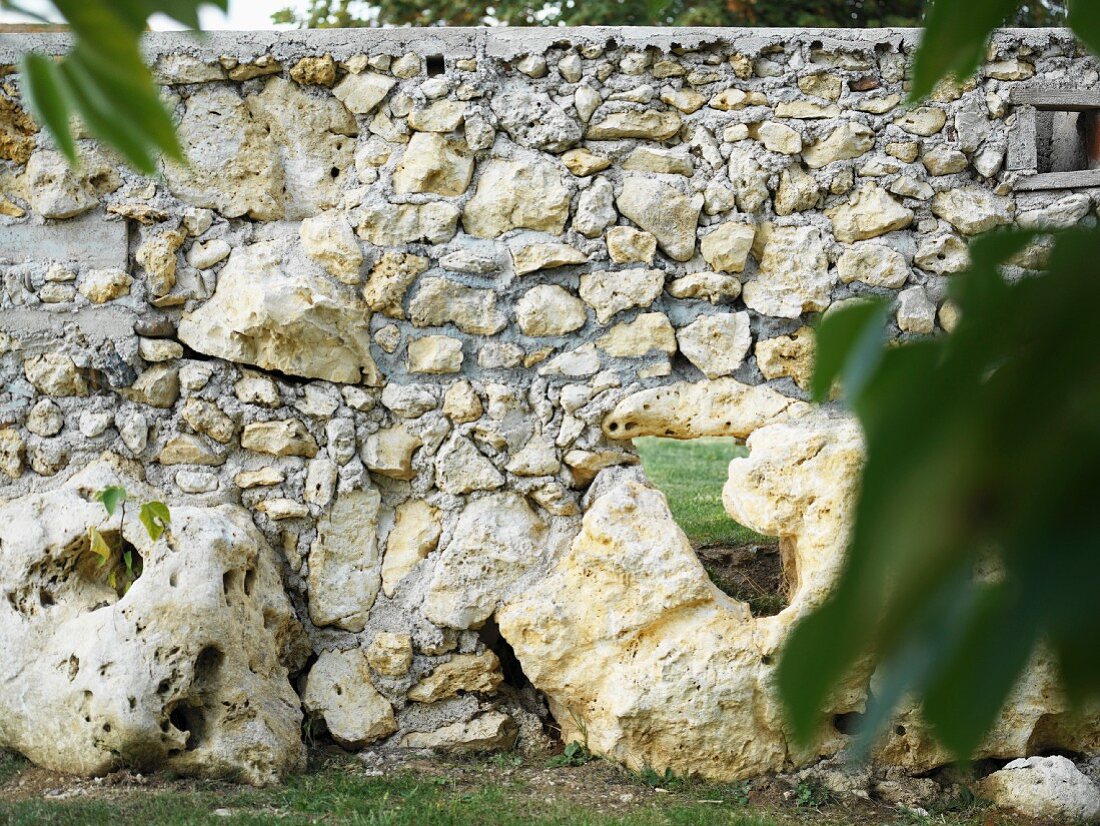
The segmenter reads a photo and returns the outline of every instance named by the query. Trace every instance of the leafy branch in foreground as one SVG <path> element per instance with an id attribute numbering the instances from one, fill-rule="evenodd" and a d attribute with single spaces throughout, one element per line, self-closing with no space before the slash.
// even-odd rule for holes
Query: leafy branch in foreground
<path id="1" fill-rule="evenodd" d="M 121 527 L 125 525 L 127 501 L 130 493 L 122 486 L 108 486 L 95 493 L 95 499 L 103 504 L 109 518 L 120 508 L 120 530 L 115 541 L 107 538 L 97 525 L 88 529 L 91 550 L 100 557 L 99 567 L 106 570 L 109 586 L 124 594 L 142 574 L 142 559 L 132 548 L 127 547 L 123 541 Z M 149 501 L 141 506 L 138 517 L 150 538 L 155 542 L 167 531 L 171 521 L 169 508 L 161 501 Z"/>
<path id="2" fill-rule="evenodd" d="M 181 162 L 185 161 L 171 116 L 163 104 L 140 50 L 140 41 L 149 17 L 160 12 L 191 28 L 199 27 L 198 8 L 207 2 L 227 11 L 229 0 L 52 0 L 52 4 L 71 28 L 75 39 L 71 52 L 59 60 L 31 52 L 21 62 L 24 93 L 36 118 L 47 130 L 60 150 L 74 166 L 78 158 L 70 117 L 78 113 L 91 135 L 119 152 L 138 172 L 154 174 L 159 155 Z M 15 0 L 0 0 L 0 8 L 27 13 Z"/>
<path id="3" fill-rule="evenodd" d="M 971 271 L 955 277 L 952 294 L 962 313 L 957 329 L 947 336 L 882 350 L 882 316 L 872 308 L 851 308 L 832 315 L 820 326 L 817 397 L 839 377 L 846 400 L 863 423 L 869 449 L 846 567 L 829 601 L 794 629 L 779 666 L 779 681 L 797 736 L 809 741 L 819 728 L 819 713 L 834 686 L 868 652 L 879 664 L 880 681 L 865 718 L 864 746 L 910 691 L 921 698 L 923 714 L 945 746 L 961 757 L 969 756 L 991 725 L 1037 644 L 1048 643 L 1057 656 L 1069 698 L 1079 703 L 1100 689 L 1100 610 L 1094 597 L 1100 571 L 1100 351 L 1081 313 L 1100 303 L 1100 281 L 1092 267 L 1100 258 L 1100 231 L 1084 230 L 1063 234 L 1056 243 L 1047 273 L 1006 283 L 999 268 L 1035 239 L 1029 232 L 999 233 L 975 242 Z"/>

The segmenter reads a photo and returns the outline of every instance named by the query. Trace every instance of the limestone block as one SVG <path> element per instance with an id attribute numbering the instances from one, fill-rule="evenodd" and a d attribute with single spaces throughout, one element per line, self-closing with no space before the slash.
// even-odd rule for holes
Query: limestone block
<path id="1" fill-rule="evenodd" d="M 925 152 L 921 161 L 932 176 L 942 176 L 960 173 L 966 170 L 969 164 L 967 156 L 961 151 L 943 145 L 939 145 Z"/>
<path id="2" fill-rule="evenodd" d="M 57 151 L 41 149 L 32 154 L 26 164 L 25 180 L 31 209 L 43 218 L 60 219 L 72 218 L 89 211 L 98 205 L 100 195 L 114 191 L 120 184 L 120 179 L 116 170 L 99 153 L 82 153 L 80 169 L 71 169 L 64 155 Z"/>
<path id="3" fill-rule="evenodd" d="M 491 490 L 502 487 L 505 482 L 505 478 L 487 457 L 480 453 L 470 440 L 462 436 L 455 435 L 440 448 L 435 461 L 436 479 L 437 486 L 446 493 L 463 494 L 478 490 Z"/>
<path id="4" fill-rule="evenodd" d="M 416 475 L 412 465 L 412 456 L 423 443 L 420 437 L 411 433 L 401 424 L 372 433 L 366 440 L 363 451 L 363 459 L 369 469 L 382 475 L 397 479 L 411 479 Z"/>
<path id="5" fill-rule="evenodd" d="M 517 476 L 536 477 L 556 474 L 560 469 L 557 451 L 554 441 L 540 433 L 533 437 L 511 458 L 506 467 L 509 472 Z"/>
<path id="6" fill-rule="evenodd" d="M 27 415 L 25 425 L 30 432 L 40 436 L 47 437 L 54 436 L 64 428 L 64 415 L 57 403 L 49 399 L 42 399 L 31 408 Z"/>
<path id="7" fill-rule="evenodd" d="M 639 146 L 632 151 L 622 163 L 622 170 L 633 172 L 644 172 L 660 174 L 675 174 L 691 177 L 694 172 L 694 166 L 690 157 L 680 150 L 654 148 L 645 146 Z"/>
<path id="8" fill-rule="evenodd" d="M 283 217 L 282 189 L 284 181 L 283 168 L 272 136 L 231 86 L 211 84 L 200 87 L 189 98 L 177 131 L 181 145 L 190 163 L 186 166 L 170 163 L 163 164 L 162 170 L 171 193 L 187 204 L 216 210 L 229 218 L 247 216 L 257 220 L 276 220 Z"/>
<path id="9" fill-rule="evenodd" d="M 969 248 L 965 241 L 953 235 L 945 235 L 923 241 L 918 249 L 913 262 L 922 269 L 935 274 L 946 274 L 960 272 L 966 269 L 970 263 Z"/>
<path id="10" fill-rule="evenodd" d="M 507 84 L 490 98 L 490 107 L 499 120 L 500 126 L 517 145 L 535 150 L 560 154 L 574 145 L 582 138 L 582 126 L 544 92 L 536 91 L 527 84 Z"/>
<path id="11" fill-rule="evenodd" d="M 917 108 L 903 115 L 893 123 L 907 132 L 921 136 L 928 137 L 939 133 L 945 125 L 947 116 L 943 109 L 928 106 Z"/>
<path id="12" fill-rule="evenodd" d="M 332 55 L 307 56 L 300 59 L 290 70 L 290 76 L 295 82 L 304 85 L 316 85 L 331 87 L 336 80 L 336 65 Z"/>
<path id="13" fill-rule="evenodd" d="M 606 228 L 614 224 L 618 218 L 615 208 L 614 191 L 612 184 L 604 177 L 597 178 L 579 195 L 573 221 L 573 229 L 588 238 L 599 237 Z"/>
<path id="14" fill-rule="evenodd" d="M 124 397 L 142 404 L 164 409 L 172 408 L 180 396 L 179 369 L 169 365 L 157 364 L 144 371 L 132 386 L 122 391 Z"/>
<path id="15" fill-rule="evenodd" d="M 761 313 L 786 318 L 796 318 L 805 312 L 825 310 L 830 302 L 830 293 L 837 277 L 829 269 L 824 237 L 818 228 L 810 226 L 797 227 L 775 227 L 766 243 L 756 279 L 744 285 L 742 293 L 746 306 Z"/>
<path id="16" fill-rule="evenodd" d="M 753 214 L 758 213 L 767 202 L 771 194 L 768 185 L 768 177 L 756 159 L 748 151 L 735 148 L 730 155 L 728 163 L 728 176 L 734 188 L 737 207 L 743 212 Z"/>
<path id="17" fill-rule="evenodd" d="M 400 741 L 401 747 L 413 749 L 436 749 L 452 752 L 479 752 L 512 750 L 519 732 L 518 726 L 511 717 L 499 711 L 488 711 L 467 722 L 456 722 L 430 732 L 411 732 L 403 736 Z"/>
<path id="18" fill-rule="evenodd" d="M 720 225 L 714 230 L 703 236 L 700 246 L 703 257 L 709 266 L 720 272 L 739 273 L 743 271 L 756 234 L 756 227 L 750 224 L 731 222 L 727 222 Z"/>
<path id="19" fill-rule="evenodd" d="M 754 349 L 758 368 L 767 380 L 789 377 L 803 390 L 809 390 L 814 368 L 814 336 L 813 329 L 809 327 L 801 327 L 792 336 L 780 336 L 758 341 Z"/>
<path id="20" fill-rule="evenodd" d="M 771 685 L 775 654 L 792 622 L 824 597 L 844 546 L 862 453 L 858 427 L 826 421 L 813 426 L 777 425 L 757 432 L 773 437 L 754 447 L 749 459 L 735 460 L 725 498 L 741 521 L 793 539 L 789 548 L 799 572 L 791 607 L 776 617 L 754 619 L 746 606 L 727 597 L 712 585 L 683 533 L 673 520 L 663 494 L 634 481 L 611 482 L 588 507 L 580 533 L 544 578 L 498 610 L 498 624 L 535 685 L 546 693 L 566 740 L 582 739 L 588 747 L 638 770 L 644 767 L 727 780 L 756 775 L 791 761 L 808 763 L 817 753 L 791 750 L 780 707 L 760 687 Z M 765 526 L 756 513 L 774 514 Z M 824 748 L 840 746 L 835 736 Z"/>
<path id="21" fill-rule="evenodd" d="M 382 256 L 371 272 L 363 292 L 363 299 L 371 309 L 395 319 L 405 319 L 403 300 L 406 292 L 419 275 L 428 270 L 429 260 L 425 257 L 413 254 L 387 251 Z"/>
<path id="22" fill-rule="evenodd" d="M 790 215 L 796 212 L 802 212 L 816 208 L 821 201 L 821 190 L 813 176 L 805 172 L 799 164 L 795 164 L 783 170 L 780 176 L 780 183 L 776 192 L 774 206 L 777 215 L 782 216 Z"/>
<path id="23" fill-rule="evenodd" d="M 587 315 L 585 303 L 560 286 L 543 284 L 526 291 L 516 304 L 516 319 L 520 329 L 527 336 L 554 336 L 567 334 L 583 327 L 587 321 Z"/>
<path id="24" fill-rule="evenodd" d="M 687 261 L 694 255 L 697 224 L 703 201 L 699 196 L 689 197 L 667 183 L 635 175 L 626 177 L 616 203 L 621 213 L 643 229 L 653 234 L 662 250 L 672 258 L 679 261 Z"/>
<path id="25" fill-rule="evenodd" d="M 729 375 L 742 364 L 752 341 L 747 311 L 727 314 L 701 316 L 677 332 L 677 339 L 680 350 L 686 358 L 710 379 Z"/>
<path id="26" fill-rule="evenodd" d="M 1100 815 L 1100 789 L 1063 755 L 1012 760 L 1002 769 L 991 774 L 980 782 L 981 794 L 998 806 L 1013 810 L 1028 817 L 1066 822 L 1094 822 Z"/>
<path id="27" fill-rule="evenodd" d="M 396 731 L 398 727 L 390 704 L 371 684 L 367 657 L 359 648 L 346 651 L 323 651 L 313 666 L 306 680 L 302 701 L 307 712 L 321 718 L 332 737 L 338 744 L 349 749 L 359 749 Z"/>
<path id="28" fill-rule="evenodd" d="M 448 336 L 435 335 L 421 337 L 410 342 L 408 348 L 407 368 L 410 373 L 445 374 L 461 372 L 463 357 L 462 340 Z"/>
<path id="29" fill-rule="evenodd" d="M 400 677 L 407 673 L 413 661 L 413 651 L 411 635 L 406 634 L 387 632 L 379 632 L 375 636 L 366 652 L 367 660 L 371 668 L 383 676 Z"/>
<path id="30" fill-rule="evenodd" d="M 0 743 L 52 771 L 99 776 L 122 768 L 155 769 L 262 785 L 280 782 L 304 767 L 300 705 L 287 673 L 301 667 L 309 648 L 282 585 L 278 563 L 247 512 L 236 506 L 198 507 L 171 501 L 171 549 L 165 537 L 154 544 L 136 520 L 103 519 L 105 510 L 90 494 L 108 485 L 122 484 L 140 501 L 164 498 L 137 479 L 135 469 L 104 461 L 92 465 L 54 491 L 29 495 L 0 506 L 0 539 L 6 552 L 0 574 L 3 590 L 12 597 L 0 606 L 0 632 L 6 642 L 0 708 Z M 110 585 L 87 541 L 90 526 L 97 526 L 110 543 L 121 541 L 141 555 L 143 572 L 124 596 Z"/>
<path id="31" fill-rule="evenodd" d="M 913 211 L 901 205 L 886 192 L 874 184 L 867 184 L 850 197 L 849 202 L 825 211 L 834 226 L 834 234 L 838 240 L 847 243 L 874 238 L 910 226 L 914 219 Z"/>
<path id="32" fill-rule="evenodd" d="M 93 304 L 103 304 L 129 294 L 133 279 L 129 274 L 121 270 L 111 269 L 98 269 L 87 272 L 81 279 L 78 285 L 78 291 Z"/>
<path id="33" fill-rule="evenodd" d="M 866 126 L 857 122 L 847 122 L 838 127 L 822 140 L 804 149 L 802 156 L 804 162 L 811 169 L 820 169 L 833 162 L 861 157 L 873 147 L 875 142 L 875 132 Z"/>
<path id="34" fill-rule="evenodd" d="M 804 413 L 808 406 L 769 388 L 747 385 L 729 378 L 710 381 L 680 382 L 636 392 L 619 401 L 602 422 L 602 431 L 609 439 L 629 439 L 650 435 L 682 439 L 691 439 L 710 436 L 723 436 L 743 439 L 767 423 Z"/>
<path id="35" fill-rule="evenodd" d="M 933 199 L 931 207 L 933 214 L 947 221 L 965 235 L 977 235 L 1011 222 L 1015 209 L 1013 202 L 1009 198 L 998 196 L 983 188 L 975 186 L 968 186 L 938 193 Z"/>
<path id="36" fill-rule="evenodd" d="M 493 238 L 513 228 L 524 228 L 561 234 L 569 215 L 571 195 L 556 167 L 544 161 L 525 162 L 504 160 L 490 160 L 483 164 L 475 192 L 466 205 L 462 218 L 464 228 L 472 235 L 484 238 Z"/>
<path id="37" fill-rule="evenodd" d="M 35 147 L 35 134 L 39 131 L 35 121 L 19 104 L 15 98 L 5 94 L 0 96 L 0 160 L 8 160 L 20 164 L 27 163 Z"/>
<path id="38" fill-rule="evenodd" d="M 845 249 L 837 261 L 837 268 L 840 279 L 844 284 L 859 281 L 870 286 L 892 289 L 900 289 L 908 280 L 910 272 L 904 256 L 892 248 L 876 243 L 864 243 Z"/>
<path id="39" fill-rule="evenodd" d="M 225 455 L 214 450 L 198 436 L 187 434 L 178 434 L 169 439 L 158 455 L 157 462 L 163 465 L 171 465 L 188 464 L 208 466 L 219 466 L 225 463 L 226 459 Z M 136 436 L 130 440 L 134 445 L 140 445 L 143 440 Z"/>
<path id="40" fill-rule="evenodd" d="M 672 137 L 680 130 L 681 118 L 676 112 L 652 110 L 639 111 L 635 110 L 609 113 L 598 122 L 591 124 L 588 128 L 586 137 L 590 140 L 612 140 L 628 138 L 635 138 L 662 141 Z"/>
<path id="41" fill-rule="evenodd" d="M 573 175 L 580 177 L 586 177 L 607 169 L 612 163 L 611 159 L 605 156 L 594 153 L 584 147 L 566 151 L 562 156 L 562 161 Z"/>
<path id="42" fill-rule="evenodd" d="M 813 101 L 796 100 L 785 102 L 780 102 L 775 107 L 775 117 L 807 120 L 818 119 L 833 119 L 839 117 L 841 111 L 839 106 L 832 104 L 823 104 Z"/>
<path id="43" fill-rule="evenodd" d="M 481 335 L 494 335 L 506 326 L 508 320 L 496 307 L 496 293 L 492 290 L 469 287 L 445 278 L 433 277 L 422 280 L 418 291 L 409 304 L 409 314 L 414 326 L 439 326 L 451 323 L 463 332 Z"/>
<path id="44" fill-rule="evenodd" d="M 467 108 L 465 104 L 447 99 L 435 101 L 425 108 L 416 109 L 409 113 L 407 120 L 409 127 L 415 131 L 444 133 L 456 130 L 463 123 Z"/>
<path id="45" fill-rule="evenodd" d="M 663 290 L 665 275 L 663 270 L 630 269 L 621 271 L 599 271 L 586 273 L 581 276 L 579 291 L 582 299 L 596 311 L 597 318 L 601 324 L 606 324 L 613 316 L 622 311 L 636 307 L 647 307 L 654 302 Z"/>
<path id="46" fill-rule="evenodd" d="M 442 412 L 455 423 L 463 423 L 477 420 L 482 414 L 483 410 L 480 399 L 472 385 L 469 381 L 464 380 L 453 383 L 444 394 Z"/>
<path id="47" fill-rule="evenodd" d="M 550 527 L 531 508 L 523 496 L 514 492 L 499 492 L 470 501 L 460 514 L 449 541 L 440 552 L 425 596 L 424 615 L 435 624 L 445 627 L 463 629 L 480 627 L 492 614 L 511 586 L 520 580 L 528 570 L 539 563 L 553 546 Z"/>
<path id="48" fill-rule="evenodd" d="M 713 304 L 731 303 L 740 296 L 742 289 L 741 283 L 736 277 L 717 273 L 701 272 L 686 275 L 675 280 L 668 286 L 668 293 L 675 298 L 696 298 L 708 301 Z"/>
<path id="49" fill-rule="evenodd" d="M 923 287 L 919 286 L 914 286 L 899 292 L 896 319 L 900 329 L 904 332 L 923 334 L 931 334 L 934 330 L 936 311 L 936 306 L 928 297 Z"/>
<path id="50" fill-rule="evenodd" d="M 200 353 L 300 376 L 339 382 L 376 384 L 381 378 L 370 353 L 369 312 L 362 302 L 303 269 L 287 267 L 286 241 L 269 241 L 235 249 L 220 274 L 214 296 L 191 313 L 185 313 L 179 324 L 179 339 Z"/>
<path id="51" fill-rule="evenodd" d="M 299 229 L 300 238 L 305 252 L 331 275 L 344 283 L 355 284 L 359 282 L 359 270 L 363 261 L 363 254 L 350 223 L 341 212 L 330 210 L 304 220 Z"/>
<path id="52" fill-rule="evenodd" d="M 344 104 L 347 109 L 356 114 L 363 115 L 369 114 L 385 97 L 396 83 L 395 79 L 373 72 L 363 72 L 358 74 L 348 74 L 333 90 L 333 95 Z"/>
<path id="53" fill-rule="evenodd" d="M 396 509 L 395 524 L 388 537 L 381 573 L 383 590 L 387 597 L 392 597 L 402 579 L 436 548 L 442 531 L 440 511 L 423 500 L 415 499 L 402 504 Z"/>
<path id="54" fill-rule="evenodd" d="M 652 264 L 656 251 L 656 237 L 651 233 L 624 226 L 616 226 L 609 229 L 606 234 L 606 242 L 609 256 L 614 263 L 635 263 Z"/>
<path id="55" fill-rule="evenodd" d="M 54 351 L 27 359 L 24 363 L 24 373 L 28 381 L 42 394 L 55 397 L 88 396 L 88 386 L 83 374 L 71 358 L 63 353 Z"/>
<path id="56" fill-rule="evenodd" d="M 734 88 L 730 88 L 720 92 L 710 99 L 709 106 L 720 111 L 733 111 L 752 106 L 765 106 L 768 102 L 766 97 L 760 93 Z"/>
<path id="57" fill-rule="evenodd" d="M 286 217 L 293 220 L 309 217 L 321 211 L 338 205 L 349 170 L 354 170 L 354 137 L 359 133 L 355 117 L 336 99 L 327 93 L 320 96 L 312 95 L 300 86 L 274 75 L 266 83 L 262 92 L 247 97 L 246 102 L 253 116 L 269 131 L 282 163 L 285 192 L 282 197 Z M 218 175 L 218 170 L 210 169 L 211 174 Z"/>
<path id="58" fill-rule="evenodd" d="M 448 196 L 457 196 L 466 191 L 473 174 L 474 161 L 463 142 L 446 138 L 434 132 L 417 132 L 410 140 L 400 161 L 393 174 L 394 191 L 399 194 L 416 193 L 433 193 Z"/>
<path id="59" fill-rule="evenodd" d="M 773 121 L 766 121 L 757 127 L 754 135 L 768 150 L 782 154 L 791 155 L 799 154 L 803 147 L 802 137 L 797 131 L 784 124 Z"/>
<path id="60" fill-rule="evenodd" d="M 457 654 L 447 662 L 437 667 L 426 677 L 410 688 L 407 696 L 410 701 L 422 703 L 434 703 L 464 693 L 491 694 L 502 684 L 503 676 L 499 659 L 492 651 L 487 650 L 479 654 Z"/>
<path id="61" fill-rule="evenodd" d="M 843 88 L 843 80 L 837 75 L 825 72 L 820 72 L 800 77 L 797 82 L 799 88 L 803 93 L 833 101 L 840 99 Z"/>
<path id="62" fill-rule="evenodd" d="M 444 243 L 455 235 L 459 216 L 459 209 L 451 204 L 437 201 L 420 204 L 409 203 L 393 205 L 386 203 L 373 202 L 362 207 L 358 213 L 357 234 L 369 242 L 379 246 L 396 246 L 419 241 L 427 241 L 431 243 Z"/>
<path id="63" fill-rule="evenodd" d="M 25 455 L 25 444 L 17 430 L 9 427 L 0 429 L 0 471 L 6 474 L 11 480 L 18 480 L 23 474 Z"/>
<path id="64" fill-rule="evenodd" d="M 676 352 L 677 344 L 675 331 L 666 315 L 662 313 L 641 313 L 632 321 L 615 325 L 604 335 L 596 340 L 596 345 L 610 356 L 618 358 L 627 358 L 642 357 L 655 350 L 669 354 Z"/>
<path id="65" fill-rule="evenodd" d="M 512 251 L 513 269 L 517 275 L 526 275 L 540 270 L 584 263 L 588 261 L 588 257 L 585 253 L 569 244 L 561 243 L 532 243 Z"/>
<path id="66" fill-rule="evenodd" d="M 330 510 L 318 521 L 317 536 L 310 547 L 308 587 L 310 619 L 318 627 L 332 625 L 353 632 L 362 631 L 381 585 L 381 564 L 377 536 L 381 496 L 376 489 L 350 491 L 338 496 Z"/>
<path id="67" fill-rule="evenodd" d="M 135 253 L 135 259 L 145 270 L 151 294 L 155 299 L 168 294 L 176 283 L 177 253 L 185 241 L 185 234 L 177 230 L 152 233 L 140 244 Z"/>
<path id="68" fill-rule="evenodd" d="M 691 89 L 674 89 L 669 86 L 661 90 L 660 101 L 674 107 L 685 114 L 692 114 L 707 103 L 707 99 L 702 95 Z"/>
<path id="69" fill-rule="evenodd" d="M 285 419 L 265 422 L 256 422 L 246 425 L 241 437 L 241 445 L 244 449 L 277 456 L 299 456 L 311 458 L 317 454 L 318 448 L 316 441 L 299 419 Z"/>

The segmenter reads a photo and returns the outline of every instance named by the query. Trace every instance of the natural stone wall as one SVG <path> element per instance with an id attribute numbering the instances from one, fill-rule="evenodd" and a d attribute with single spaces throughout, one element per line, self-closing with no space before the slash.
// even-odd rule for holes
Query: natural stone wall
<path id="1" fill-rule="evenodd" d="M 841 561 L 862 453 L 859 429 L 842 415 L 805 404 L 816 314 L 872 293 L 896 297 L 893 333 L 903 339 L 952 328 L 958 314 L 944 297 L 951 275 L 966 266 L 968 238 L 1001 225 L 1062 227 L 1093 218 L 1090 192 L 1013 192 L 1022 167 L 1013 87 L 1094 87 L 1098 68 L 1062 31 L 1002 32 L 980 77 L 908 111 L 903 105 L 914 31 L 644 30 L 376 30 L 151 38 L 147 48 L 192 162 L 144 181 L 87 139 L 74 172 L 24 112 L 12 63 L 27 48 L 64 49 L 63 37 L 0 36 L 0 499 L 1 743 L 54 768 L 96 773 L 131 764 L 272 782 L 301 764 L 301 706 L 341 744 L 485 749 L 537 737 L 540 697 L 504 679 L 512 651 L 568 737 L 631 765 L 728 779 L 803 764 L 844 747 L 839 728 L 805 752 L 789 744 L 771 681 L 777 652 L 791 624 L 821 600 Z M 777 616 L 758 619 L 712 586 L 661 496 L 647 484 L 629 439 L 645 435 L 747 438 L 753 454 L 732 464 L 725 506 L 742 523 L 781 538 L 792 604 Z M 108 521 L 142 552 L 146 572 L 123 596 L 99 582 L 82 537 L 103 518 L 90 493 L 113 480 L 169 502 L 175 517 L 168 537 L 152 544 Z M 981 754 L 1011 758 L 1050 748 L 1097 749 L 1098 720 L 1068 718 L 1047 663 L 1037 662 Z M 945 761 L 915 714 L 907 714 L 881 748 L 883 759 L 923 771 Z M 870 675 L 858 675 L 834 703 L 837 716 L 862 709 Z M 1041 265 L 1041 243 L 1009 275 Z"/>

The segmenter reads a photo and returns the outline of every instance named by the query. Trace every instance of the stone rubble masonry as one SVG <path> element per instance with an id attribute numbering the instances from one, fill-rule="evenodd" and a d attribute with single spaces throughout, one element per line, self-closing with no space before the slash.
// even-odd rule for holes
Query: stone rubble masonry
<path id="1" fill-rule="evenodd" d="M 939 334 L 959 319 L 946 288 L 968 262 L 971 237 L 1003 225 L 1047 229 L 1095 221 L 1093 192 L 1015 192 L 1036 157 L 1011 96 L 1019 87 L 1095 88 L 1099 66 L 1062 30 L 1004 30 L 977 79 L 907 111 L 904 102 L 916 30 L 590 29 L 384 29 L 149 36 L 145 45 L 192 162 L 142 180 L 85 138 L 73 171 L 28 117 L 13 66 L 24 51 L 64 52 L 65 35 L 0 35 L 0 354 L 0 744 L 53 769 L 98 774 L 126 765 L 273 783 L 300 769 L 303 713 L 349 750 L 376 744 L 468 750 L 511 747 L 524 719 L 506 698 L 497 629 L 569 737 L 628 765 L 728 779 L 808 765 L 843 748 L 848 738 L 834 729 L 808 750 L 790 742 L 773 689 L 774 656 L 793 623 L 820 602 L 842 560 L 863 444 L 852 420 L 806 403 L 817 315 L 872 294 L 892 299 L 891 334 L 901 341 Z M 753 453 L 732 463 L 723 501 L 732 518 L 781 540 L 792 604 L 765 619 L 715 589 L 639 464 L 631 439 L 644 436 L 746 438 Z M 1037 657 L 977 757 L 1100 751 L 1100 718 L 1071 719 L 1043 656 Z M 157 544 L 109 520 L 103 529 L 140 549 L 146 572 L 121 599 L 88 559 L 87 528 L 103 519 L 93 490 L 114 480 L 170 504 L 174 525 Z M 924 773 L 948 761 L 913 710 L 904 710 L 876 759 Z M 856 674 L 830 712 L 861 711 L 871 675 Z M 1010 276 L 1041 267 L 1050 245 L 1041 240 L 1017 257 Z M 1005 782 L 1002 798 L 1023 810 L 1032 805 Z"/>

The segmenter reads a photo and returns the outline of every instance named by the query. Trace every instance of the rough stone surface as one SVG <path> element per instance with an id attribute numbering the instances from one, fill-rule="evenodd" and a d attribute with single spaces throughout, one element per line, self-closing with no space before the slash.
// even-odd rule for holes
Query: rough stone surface
<path id="1" fill-rule="evenodd" d="M 135 683 L 143 729 L 128 724 L 118 674 L 78 673 L 111 728 L 106 767 L 40 721 L 83 718 L 52 657 L 33 664 L 47 689 L 29 706 L 31 676 L 0 679 L 1 735 L 27 737 L 11 747 L 100 773 L 118 765 L 120 737 L 162 744 L 187 728 L 200 746 L 144 750 L 139 771 L 165 767 L 265 781 L 297 770 L 300 691 L 318 732 L 385 747 L 508 748 L 532 722 L 490 678 L 428 703 L 409 700 L 455 663 L 483 657 L 500 629 L 574 737 L 629 764 L 723 777 L 794 770 L 849 743 L 837 730 L 805 752 L 786 740 L 764 652 L 774 652 L 839 564 L 858 440 L 847 421 L 807 405 L 815 315 L 872 293 L 891 303 L 890 338 L 935 335 L 959 323 L 949 281 L 967 266 L 972 235 L 1003 224 L 1045 232 L 1095 220 L 1089 191 L 1023 191 L 1016 183 L 1039 172 L 1012 96 L 1021 85 L 1066 88 L 1096 70 L 1064 31 L 1001 31 L 989 46 L 993 61 L 962 88 L 942 87 L 920 108 L 903 107 L 917 33 L 898 30 L 437 29 L 215 34 L 201 41 L 151 34 L 145 46 L 191 162 L 146 181 L 82 138 L 80 168 L 72 170 L 16 106 L 21 51 L 64 52 L 64 34 L 7 35 L 0 44 L 0 160 L 0 502 L 58 495 L 106 452 L 132 458 L 182 522 L 225 534 L 219 514 L 231 509 L 248 541 L 205 541 L 183 550 L 199 623 L 260 601 L 239 632 L 212 620 L 232 668 L 280 637 L 281 683 L 262 668 L 211 693 L 188 682 L 199 652 L 181 629 L 177 706 L 150 698 L 147 668 Z M 735 462 L 725 501 L 743 524 L 779 536 L 794 603 L 776 617 L 754 619 L 710 587 L 645 478 L 632 437 L 749 439 L 753 453 Z M 1036 657 L 977 756 L 1006 760 L 1041 753 L 1100 754 L 1100 716 L 1071 717 L 1046 653 Z M 165 582 L 158 549 L 131 593 L 74 617 L 80 624 L 139 603 L 152 631 L 119 624 L 125 651 L 153 650 L 180 597 Z M 926 774 L 952 761 L 908 707 L 873 756 L 878 763 Z M 894 774 L 841 772 L 838 757 L 797 777 L 923 807 L 921 784 L 899 789 Z M 1046 266 L 1051 244 L 1042 238 L 1010 262 L 1008 278 Z M 830 712 L 861 713 L 870 675 L 857 674 Z M 277 549 L 263 568 L 221 564 L 240 546 Z M 117 638 L 80 627 L 33 650 Z M 223 730 L 233 758 L 208 757 Z M 35 580 L 0 561 L 0 580 Z M 223 710 L 245 692 L 262 707 Z M 64 612 L 23 599 L 39 619 Z M 310 637 L 285 630 L 294 612 Z"/>
<path id="2" fill-rule="evenodd" d="M 1100 788 L 1074 766 L 1070 760 L 1062 756 L 1021 758 L 1010 762 L 1002 769 L 991 774 L 982 780 L 980 787 L 982 794 L 995 804 L 1032 818 L 1048 818 L 1064 822 L 1095 821 L 1100 815 Z"/>
<path id="3" fill-rule="evenodd" d="M 155 495 L 118 462 L 92 464 L 56 491 L 25 496 L 0 507 L 5 563 L 0 573 L 8 598 L 0 609 L 5 649 L 0 743 L 55 771 L 100 775 L 125 767 L 143 770 L 160 765 L 182 774 L 222 777 L 260 785 L 279 782 L 304 767 L 305 753 L 300 738 L 301 710 L 287 673 L 302 666 L 304 637 L 283 589 L 275 556 L 245 511 L 235 506 L 202 507 L 173 502 L 171 532 L 154 544 L 136 521 L 103 520 L 103 507 L 91 494 L 109 484 L 124 484 L 135 495 Z M 109 542 L 125 541 L 142 555 L 144 572 L 124 596 L 110 586 L 89 546 L 88 527 L 97 526 Z"/>

